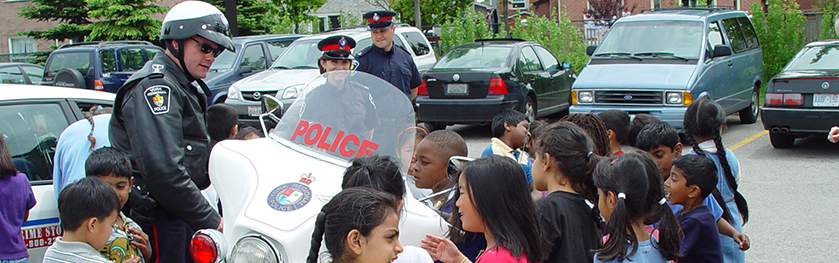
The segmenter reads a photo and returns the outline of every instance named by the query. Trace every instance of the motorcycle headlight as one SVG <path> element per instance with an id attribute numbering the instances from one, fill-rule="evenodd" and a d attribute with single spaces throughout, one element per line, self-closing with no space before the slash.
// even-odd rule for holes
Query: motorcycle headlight
<path id="1" fill-rule="evenodd" d="M 305 85 L 303 84 L 298 84 L 300 85 L 295 85 L 287 87 L 283 92 L 281 98 L 282 99 L 289 99 L 296 98 L 302 90 Z"/>
<path id="2" fill-rule="evenodd" d="M 227 262 L 234 263 L 247 263 L 252 262 L 275 263 L 280 263 L 285 262 L 270 243 L 261 236 L 247 236 L 240 239 L 233 248 L 230 254 L 230 260 Z"/>
<path id="3" fill-rule="evenodd" d="M 242 98 L 241 92 L 240 92 L 239 88 L 235 85 L 231 85 L 228 90 L 228 99 L 237 99 L 241 100 Z"/>

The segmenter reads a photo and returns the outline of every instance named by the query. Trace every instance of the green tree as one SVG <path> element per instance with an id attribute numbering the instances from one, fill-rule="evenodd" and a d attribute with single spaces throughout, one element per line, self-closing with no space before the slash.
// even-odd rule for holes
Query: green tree
<path id="1" fill-rule="evenodd" d="M 277 6 L 271 0 L 238 0 L 236 10 L 238 35 L 242 36 L 267 34 L 274 33 L 273 29 L 279 26 L 281 22 L 278 18 Z M 219 7 L 224 13 L 224 0 L 212 0 L 207 2 Z"/>
<path id="2" fill-rule="evenodd" d="M 764 13 L 758 3 L 753 3 L 751 7 L 751 11 L 753 15 L 751 19 L 762 47 L 764 66 L 764 80 L 768 80 L 778 73 L 785 65 L 805 44 L 804 28 L 806 23 L 806 18 L 799 9 L 799 5 L 793 0 L 769 0 L 768 12 Z"/>
<path id="3" fill-rule="evenodd" d="M 516 19 L 516 23 L 514 27 L 511 31 L 513 38 L 518 38 L 539 43 L 555 55 L 560 62 L 569 62 L 576 72 L 580 72 L 589 58 L 585 53 L 586 45 L 581 30 L 572 24 L 570 19 L 564 11 L 557 20 L 557 14 L 552 11 L 551 18 L 540 16 L 529 16 L 525 24 L 521 19 Z"/>
<path id="4" fill-rule="evenodd" d="M 296 33 L 300 33 L 300 25 L 306 22 L 317 22 L 318 17 L 310 14 L 315 11 L 325 4 L 327 0 L 271 0 L 278 7 L 279 17 L 280 21 L 288 20 L 292 27 L 291 32 Z"/>
<path id="5" fill-rule="evenodd" d="M 91 31 L 85 26 L 91 23 L 88 14 L 88 8 L 85 0 L 31 0 L 33 6 L 21 7 L 21 11 L 17 13 L 24 18 L 41 22 L 56 22 L 60 23 L 56 27 L 42 31 L 26 31 L 18 32 L 19 35 L 23 35 L 43 40 L 59 40 L 70 39 L 76 41 L 82 41 Z"/>
<path id="6" fill-rule="evenodd" d="M 161 22 L 151 16 L 155 14 L 165 13 L 170 8 L 148 3 L 150 0 L 86 0 L 89 8 L 88 16 L 95 21 L 87 26 L 90 30 L 90 33 L 86 40 L 91 41 L 98 40 L 102 41 L 123 40 L 140 40 L 153 41 L 159 38 Z"/>
<path id="7" fill-rule="evenodd" d="M 453 47 L 460 44 L 472 42 L 476 39 L 480 39 L 493 38 L 494 36 L 484 16 L 476 11 L 471 9 L 467 9 L 460 12 L 446 21 L 441 28 L 440 43 L 440 53 L 443 54 Z"/>
<path id="8" fill-rule="evenodd" d="M 839 3 L 835 0 L 817 0 L 817 7 L 822 13 L 823 18 L 820 27 L 820 35 L 819 40 L 833 39 L 837 38 L 835 27 L 835 18 L 839 10 Z"/>
<path id="9" fill-rule="evenodd" d="M 456 18 L 466 10 L 474 0 L 421 0 L 420 5 L 422 25 L 440 25 L 452 18 Z M 390 5 L 393 11 L 397 12 L 400 21 L 408 24 L 415 25 L 414 4 L 414 0 L 393 0 Z"/>

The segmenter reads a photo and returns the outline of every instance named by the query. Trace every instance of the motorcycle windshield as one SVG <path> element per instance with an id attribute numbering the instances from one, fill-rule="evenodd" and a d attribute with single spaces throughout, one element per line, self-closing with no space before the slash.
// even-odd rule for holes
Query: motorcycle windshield
<path id="1" fill-rule="evenodd" d="M 397 159 L 405 171 L 411 159 L 412 151 L 400 151 L 401 147 L 413 149 L 415 138 L 415 120 L 413 108 L 407 96 L 391 84 L 375 76 L 362 72 L 340 70 L 325 73 L 313 80 L 303 89 L 303 93 L 287 109 L 276 128 L 272 132 L 277 139 L 299 145 L 312 150 L 317 154 L 329 155 L 347 160 L 363 156 L 386 155 Z"/>

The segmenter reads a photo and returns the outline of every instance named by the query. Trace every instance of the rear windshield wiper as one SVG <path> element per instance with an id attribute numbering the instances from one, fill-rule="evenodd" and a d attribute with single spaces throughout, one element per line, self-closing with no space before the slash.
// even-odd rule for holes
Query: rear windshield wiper
<path id="1" fill-rule="evenodd" d="M 614 52 L 612 53 L 602 53 L 594 54 L 595 57 L 607 57 L 611 58 L 620 57 L 628 57 L 643 61 L 643 58 L 634 55 L 630 53 L 618 52 Z"/>
<path id="2" fill-rule="evenodd" d="M 681 56 L 678 56 L 671 52 L 643 52 L 639 53 L 636 53 L 632 55 L 639 56 L 662 57 L 666 57 L 679 59 L 682 60 L 689 61 L 689 59 Z"/>

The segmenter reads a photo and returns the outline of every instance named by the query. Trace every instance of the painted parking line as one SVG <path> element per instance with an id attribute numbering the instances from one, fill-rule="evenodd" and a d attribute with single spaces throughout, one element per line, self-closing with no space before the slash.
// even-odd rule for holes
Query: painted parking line
<path id="1" fill-rule="evenodd" d="M 764 130 L 743 140 L 732 146 L 728 148 L 729 150 L 733 151 L 740 147 L 741 147 L 762 136 L 768 134 L 769 130 Z"/>

